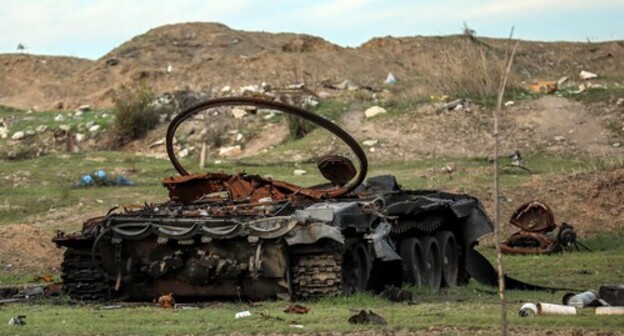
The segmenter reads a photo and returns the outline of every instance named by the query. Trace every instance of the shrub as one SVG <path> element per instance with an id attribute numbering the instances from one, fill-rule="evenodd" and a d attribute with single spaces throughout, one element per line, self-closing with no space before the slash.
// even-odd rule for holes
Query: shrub
<path id="1" fill-rule="evenodd" d="M 494 100 L 498 93 L 500 82 L 505 71 L 506 63 L 505 53 L 477 40 L 469 38 L 461 38 L 453 48 L 441 51 L 441 65 L 437 74 L 427 79 L 428 86 L 441 95 L 448 95 L 454 97 L 470 98 L 482 103 Z M 508 79 L 508 90 L 513 91 L 518 87 L 518 81 L 512 70 Z"/>
<path id="2" fill-rule="evenodd" d="M 147 132 L 155 127 L 159 121 L 159 117 L 157 107 L 151 104 L 155 96 L 152 90 L 143 83 L 141 83 L 136 86 L 130 86 L 122 85 L 115 93 L 112 98 L 114 105 L 116 118 L 113 125 L 115 134 L 115 139 L 118 146 L 122 145 L 130 141 L 143 137 Z"/>

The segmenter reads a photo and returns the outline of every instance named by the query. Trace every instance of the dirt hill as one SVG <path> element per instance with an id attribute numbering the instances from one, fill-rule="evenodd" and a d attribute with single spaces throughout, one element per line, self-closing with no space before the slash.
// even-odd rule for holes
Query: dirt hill
<path id="1" fill-rule="evenodd" d="M 326 81 L 338 82 L 348 79 L 365 85 L 380 86 L 388 72 L 392 72 L 401 82 L 414 87 L 415 91 L 425 94 L 434 94 L 435 88 L 428 87 L 428 79 L 448 75 L 441 70 L 449 64 L 449 57 L 463 48 L 469 39 L 463 36 L 429 37 L 375 38 L 356 48 L 343 48 L 317 37 L 302 34 L 249 32 L 230 29 L 225 25 L 213 23 L 186 23 L 158 27 L 121 45 L 96 61 L 73 58 L 11 54 L 0 55 L 0 104 L 23 108 L 36 107 L 40 109 L 59 108 L 70 109 L 82 104 L 90 104 L 100 107 L 110 106 L 110 95 L 120 84 L 148 80 L 157 92 L 188 88 L 195 90 L 208 91 L 226 86 L 236 87 L 264 82 L 275 85 L 283 85 L 301 82 L 314 84 Z M 538 79 L 557 79 L 564 75 L 576 79 L 582 69 L 600 74 L 607 80 L 621 80 L 624 76 L 624 42 L 584 43 L 553 43 L 520 41 L 514 71 L 519 80 Z M 486 51 L 503 56 L 512 46 L 508 40 L 480 38 L 471 42 Z"/>

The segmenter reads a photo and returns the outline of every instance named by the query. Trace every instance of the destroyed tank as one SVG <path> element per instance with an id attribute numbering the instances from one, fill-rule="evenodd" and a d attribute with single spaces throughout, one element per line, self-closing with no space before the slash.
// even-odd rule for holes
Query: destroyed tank
<path id="1" fill-rule="evenodd" d="M 381 291 L 385 286 L 406 284 L 427 287 L 437 292 L 441 287 L 463 285 L 471 275 L 484 282 L 496 283 L 496 276 L 492 266 L 473 249 L 481 236 L 493 231 L 493 224 L 478 199 L 472 196 L 432 190 L 405 190 L 389 175 L 366 178 L 368 164 L 365 152 L 349 134 L 335 124 L 316 114 L 286 104 L 254 98 L 220 98 L 200 103 L 181 112 L 172 119 L 166 134 L 166 149 L 172 164 L 180 175 L 162 179 L 170 198 L 162 203 L 112 209 L 105 215 L 86 220 L 80 232 L 56 235 L 54 242 L 65 249 L 61 275 L 64 290 L 70 297 L 80 300 L 105 300 L 113 298 L 132 300 L 151 300 L 161 295 L 173 293 L 177 300 L 199 300 L 229 298 L 259 300 L 275 298 L 303 299 L 366 291 Z M 317 160 L 318 170 L 329 183 L 308 187 L 300 186 L 266 177 L 239 172 L 231 174 L 221 172 L 189 174 L 175 155 L 174 136 L 182 122 L 207 109 L 247 105 L 272 110 L 306 120 L 326 129 L 347 145 L 357 159 L 357 165 L 342 155 L 324 155 Z"/>

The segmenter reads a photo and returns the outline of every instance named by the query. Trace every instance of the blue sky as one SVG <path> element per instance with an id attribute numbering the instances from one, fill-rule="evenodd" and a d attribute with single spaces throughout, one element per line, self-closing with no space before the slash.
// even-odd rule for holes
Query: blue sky
<path id="1" fill-rule="evenodd" d="M 624 0 L 439 0 L 435 1 L 413 0 L 336 0 L 332 1 L 222 0 L 178 0 L 174 1 L 152 0 L 0 0 L 0 53 L 15 52 L 18 44 L 23 43 L 29 53 L 73 56 L 96 59 L 120 44 L 150 29 L 165 24 L 195 21 L 224 23 L 233 29 L 256 31 L 305 33 L 322 37 L 341 46 L 357 46 L 375 36 L 447 35 L 460 33 L 464 22 L 480 36 L 507 37 L 512 26 L 516 26 L 514 37 L 530 40 L 604 41 L 611 40 L 624 40 Z"/>

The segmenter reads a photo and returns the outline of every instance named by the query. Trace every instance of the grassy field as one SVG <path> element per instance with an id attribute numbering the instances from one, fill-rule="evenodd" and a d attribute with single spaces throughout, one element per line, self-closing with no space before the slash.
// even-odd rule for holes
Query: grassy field
<path id="1" fill-rule="evenodd" d="M 394 332 L 421 332 L 425 334 L 497 334 L 500 315 L 498 297 L 495 290 L 471 281 L 467 287 L 449 289 L 438 295 L 414 288 L 418 299 L 417 304 L 393 303 L 372 295 L 328 298 L 315 302 L 304 302 L 313 310 L 307 315 L 291 315 L 281 312 L 288 302 L 227 302 L 165 310 L 151 304 L 129 305 L 116 309 L 106 309 L 105 305 L 77 305 L 66 298 L 0 305 L 0 323 L 16 315 L 27 315 L 25 327 L 0 327 L 0 334 L 146 334 L 151 335 L 309 333 L 337 332 L 383 334 Z M 168 161 L 118 152 L 91 152 L 78 154 L 53 154 L 29 160 L 3 162 L 0 166 L 0 225 L 20 223 L 36 225 L 45 230 L 78 230 L 85 217 L 101 214 L 113 205 L 165 200 L 166 192 L 159 182 L 162 177 L 176 174 Z M 505 268 L 510 275 L 532 283 L 583 290 L 596 289 L 603 284 L 624 283 L 624 246 L 619 243 L 624 237 L 624 229 L 589 237 L 583 241 L 595 252 L 575 251 L 553 256 L 505 256 Z M 491 187 L 491 165 L 487 160 L 470 158 L 435 158 L 423 161 L 373 163 L 369 175 L 394 174 L 406 188 L 433 188 L 489 195 Z M 518 334 L 583 334 L 591 331 L 605 334 L 621 332 L 624 328 L 624 318 L 616 316 L 595 316 L 592 308 L 582 309 L 577 316 L 542 316 L 521 319 L 516 313 L 521 304 L 528 302 L 560 303 L 564 292 L 553 293 L 509 291 L 508 317 L 512 332 Z M 536 155 L 527 158 L 527 164 L 535 173 L 504 169 L 500 179 L 504 192 L 519 187 L 536 178 L 548 179 L 560 175 L 604 168 L 604 162 L 583 158 L 557 158 Z M 266 174 L 303 185 L 314 184 L 322 181 L 313 164 L 301 163 L 282 163 L 244 167 L 249 173 Z M 99 187 L 79 188 L 74 186 L 82 175 L 92 173 L 97 169 L 103 169 L 113 175 L 124 175 L 138 184 L 131 187 Z M 350 325 L 346 320 L 361 309 L 370 309 L 387 319 L 387 326 Z M 4 284 L 20 284 L 32 279 L 33 274 L 0 273 L 0 282 Z M 487 239 L 479 249 L 493 261 L 494 246 Z M 233 172 L 235 164 L 230 161 L 206 169 Z M 440 168 L 450 163 L 462 168 L 451 175 L 440 172 Z M 252 317 L 234 320 L 234 313 L 250 309 Z M 293 169 L 305 169 L 310 173 L 303 176 L 293 176 Z M 63 221 L 54 220 L 54 213 L 68 213 Z M 290 324 L 304 325 L 302 330 Z"/>

